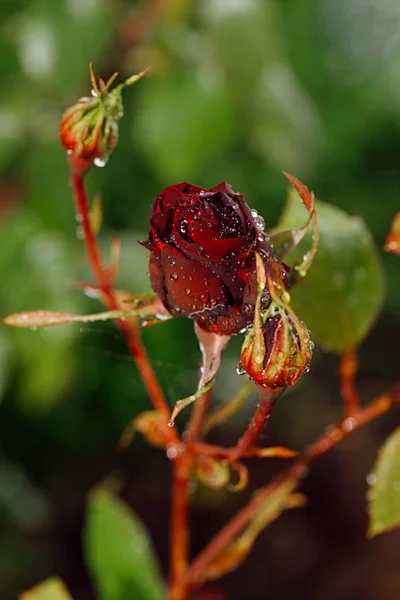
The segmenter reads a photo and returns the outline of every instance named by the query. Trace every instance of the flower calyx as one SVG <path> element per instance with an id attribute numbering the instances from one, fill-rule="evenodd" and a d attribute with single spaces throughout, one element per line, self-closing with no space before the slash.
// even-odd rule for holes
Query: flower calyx
<path id="1" fill-rule="evenodd" d="M 256 263 L 258 283 L 258 292 L 253 325 L 247 333 L 242 347 L 241 358 L 241 368 L 259 385 L 263 387 L 276 388 L 295 384 L 303 373 L 308 371 L 311 358 L 312 346 L 308 330 L 298 318 L 290 305 L 290 297 L 284 287 L 279 266 L 274 260 L 268 261 L 266 269 L 260 255 L 256 252 Z M 271 296 L 271 302 L 265 311 L 261 311 L 261 298 L 266 286 Z"/>
<path id="2" fill-rule="evenodd" d="M 123 115 L 122 90 L 134 83 L 147 73 L 150 67 L 141 73 L 132 76 L 122 83 L 111 90 L 110 89 L 118 74 L 114 73 L 105 83 L 100 77 L 97 81 L 90 63 L 90 75 L 92 86 L 92 97 L 83 97 L 64 112 L 60 127 L 60 135 L 61 141 L 69 156 L 71 165 L 77 170 L 84 172 L 93 164 L 97 166 L 104 166 L 118 142 L 118 121 Z"/>

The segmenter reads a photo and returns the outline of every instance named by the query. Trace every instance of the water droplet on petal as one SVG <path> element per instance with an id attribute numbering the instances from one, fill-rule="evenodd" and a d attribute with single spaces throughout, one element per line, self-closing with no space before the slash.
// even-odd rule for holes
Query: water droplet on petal
<path id="1" fill-rule="evenodd" d="M 191 289 L 189 288 L 185 288 L 185 292 L 186 294 L 190 294 L 191 293 Z"/>
<path id="2" fill-rule="evenodd" d="M 170 279 L 175 280 L 175 282 L 178 278 L 177 274 L 175 273 L 171 273 L 170 275 Z"/>
<path id="3" fill-rule="evenodd" d="M 200 295 L 200 300 L 205 303 L 206 301 L 207 303 L 208 298 L 208 294 L 209 293 L 205 292 Z"/>
<path id="4" fill-rule="evenodd" d="M 236 373 L 241 376 L 246 374 L 246 372 L 241 362 L 239 362 L 236 368 Z"/>

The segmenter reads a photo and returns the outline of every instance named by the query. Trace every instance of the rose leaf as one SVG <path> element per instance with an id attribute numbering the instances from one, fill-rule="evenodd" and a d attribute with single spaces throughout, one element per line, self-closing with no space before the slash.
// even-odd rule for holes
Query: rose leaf
<path id="1" fill-rule="evenodd" d="M 400 525 L 400 428 L 397 428 L 388 438 L 382 446 L 379 452 L 377 460 L 372 474 L 369 495 L 369 528 L 368 535 L 371 537 Z"/>
<path id="2" fill-rule="evenodd" d="M 305 279 L 291 290 L 292 304 L 295 311 L 308 327 L 314 340 L 333 353 L 342 354 L 360 344 L 368 333 L 381 308 L 385 289 L 383 272 L 375 243 L 361 218 L 351 216 L 341 209 L 317 200 L 316 209 L 320 235 L 319 248 L 313 263 Z M 307 214 L 303 206 L 299 204 L 296 194 L 291 191 L 278 228 L 285 229 L 303 224 Z M 284 261 L 294 265 L 310 245 L 310 232 Z"/>
<path id="3" fill-rule="evenodd" d="M 118 498 L 104 488 L 96 488 L 89 494 L 86 523 L 84 531 L 84 543 L 86 562 L 97 587 L 99 600 L 126 600 L 126 598 L 139 598 L 143 600 L 163 600 L 165 596 L 165 589 L 147 531 L 136 515 Z"/>

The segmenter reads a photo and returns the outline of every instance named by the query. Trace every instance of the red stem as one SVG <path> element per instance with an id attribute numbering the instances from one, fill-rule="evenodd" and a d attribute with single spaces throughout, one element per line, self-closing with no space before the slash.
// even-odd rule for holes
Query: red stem
<path id="1" fill-rule="evenodd" d="M 235 463 L 238 459 L 246 454 L 247 450 L 253 446 L 269 419 L 273 407 L 278 398 L 283 392 L 285 388 L 282 387 L 274 389 L 257 386 L 259 393 L 259 404 L 250 424 L 244 435 L 240 438 L 235 448 L 232 449 L 230 453 L 230 460 Z"/>
<path id="2" fill-rule="evenodd" d="M 172 502 L 171 537 L 171 567 L 170 578 L 171 584 L 167 600 L 184 600 L 186 595 L 184 584 L 188 568 L 189 544 L 189 484 L 197 453 L 197 440 L 201 438 L 201 432 L 212 392 L 210 390 L 198 399 L 194 405 L 185 435 L 185 442 L 184 449 L 175 468 Z"/>
<path id="3" fill-rule="evenodd" d="M 313 461 L 324 454 L 352 432 L 376 419 L 395 405 L 400 404 L 400 381 L 388 392 L 379 397 L 367 407 L 359 411 L 351 417 L 341 421 L 307 448 L 303 455 L 288 468 L 274 478 L 270 484 L 260 490 L 250 501 L 215 537 L 201 552 L 193 562 L 189 571 L 186 581 L 186 593 L 198 587 L 205 578 L 208 566 L 241 532 L 266 502 L 276 489 L 286 481 L 292 479 L 299 480 Z"/>
<path id="4" fill-rule="evenodd" d="M 103 265 L 97 241 L 90 223 L 89 210 L 84 182 L 84 173 L 71 167 L 71 180 L 78 216 L 83 229 L 87 256 L 89 264 L 105 296 L 108 308 L 113 311 L 121 308 L 114 293 L 107 270 Z M 146 351 L 141 341 L 137 328 L 133 322 L 117 320 L 117 324 L 124 335 L 129 349 L 139 371 L 140 375 L 149 395 L 155 410 L 161 414 L 166 426 L 166 434 L 169 443 L 175 444 L 179 441 L 176 429 L 167 427 L 170 414 L 169 408 L 159 383 L 149 361 Z"/>
<path id="5" fill-rule="evenodd" d="M 350 417 L 359 409 L 360 402 L 355 382 L 355 377 L 357 369 L 357 360 L 356 353 L 351 350 L 342 356 L 340 365 L 341 393 L 345 406 L 345 418 Z"/>

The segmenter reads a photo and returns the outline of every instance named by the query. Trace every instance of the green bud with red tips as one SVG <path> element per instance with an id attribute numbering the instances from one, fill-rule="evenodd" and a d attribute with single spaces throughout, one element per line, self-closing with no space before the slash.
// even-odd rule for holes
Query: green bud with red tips
<path id="1" fill-rule="evenodd" d="M 106 83 L 100 78 L 97 82 L 90 64 L 90 73 L 92 85 L 92 97 L 84 97 L 64 112 L 60 127 L 60 133 L 61 141 L 72 161 L 79 162 L 86 171 L 93 163 L 99 166 L 103 166 L 118 143 L 118 122 L 123 114 L 122 90 L 138 80 L 146 73 L 148 69 L 130 78 L 110 91 L 111 86 L 117 76 L 116 72 Z"/>
<path id="2" fill-rule="evenodd" d="M 258 385 L 271 388 L 282 387 L 295 384 L 303 373 L 308 371 L 312 350 L 312 344 L 307 328 L 297 317 L 290 305 L 290 296 L 285 290 L 278 264 L 272 260 L 268 262 L 266 272 L 262 258 L 256 253 L 258 284 L 258 296 L 253 325 L 246 335 L 242 348 L 241 357 L 241 366 Z M 261 298 L 266 285 L 271 296 L 272 301 L 265 312 L 261 313 Z"/>

